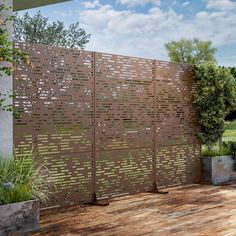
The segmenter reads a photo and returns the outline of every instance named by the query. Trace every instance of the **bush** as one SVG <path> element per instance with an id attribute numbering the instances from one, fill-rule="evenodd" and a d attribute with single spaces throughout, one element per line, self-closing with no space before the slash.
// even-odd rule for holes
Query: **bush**
<path id="1" fill-rule="evenodd" d="M 221 150 L 219 147 L 220 146 L 215 145 L 217 146 L 214 146 L 210 151 L 206 146 L 202 146 L 202 147 L 201 155 L 204 157 L 215 157 L 220 156 L 231 155 L 231 153 L 228 147 L 224 146 Z"/>
<path id="2" fill-rule="evenodd" d="M 42 161 L 37 158 L 37 154 L 35 152 L 31 152 L 26 155 L 20 155 L 11 159 L 0 159 L 0 205 L 7 204 L 24 201 L 35 199 L 39 199 L 43 202 L 46 202 L 51 194 L 50 189 L 52 184 L 48 169 L 44 165 Z"/>
<path id="3" fill-rule="evenodd" d="M 227 148 L 232 156 L 233 156 L 234 159 L 236 159 L 236 141 L 234 140 L 227 140 L 229 141 L 224 141 L 223 144 L 223 146 Z"/>
<path id="4" fill-rule="evenodd" d="M 214 63 L 202 63 L 197 65 L 195 71 L 197 80 L 195 89 L 193 93 L 193 103 L 195 106 L 199 117 L 199 121 L 202 128 L 199 134 L 202 144 L 206 145 L 210 150 L 213 145 L 220 139 L 221 139 L 225 128 L 224 124 L 225 122 L 225 118 L 229 113 L 235 109 L 236 103 L 236 81 L 227 68 L 223 68 L 218 66 Z"/>

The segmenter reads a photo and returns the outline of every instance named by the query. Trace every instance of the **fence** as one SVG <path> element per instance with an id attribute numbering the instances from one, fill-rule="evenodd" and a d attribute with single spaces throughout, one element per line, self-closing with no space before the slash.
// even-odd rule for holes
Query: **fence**
<path id="1" fill-rule="evenodd" d="M 200 146 L 197 136 L 198 128 L 196 114 L 191 103 L 192 98 L 191 94 L 194 87 L 194 79 L 191 69 L 184 65 L 153 60 L 85 51 L 21 43 L 16 43 L 15 47 L 25 50 L 29 53 L 33 67 L 22 64 L 16 69 L 14 79 L 15 105 L 21 113 L 20 118 L 14 120 L 14 138 L 16 150 L 26 152 L 33 146 L 37 149 L 51 171 L 57 186 L 56 198 L 51 199 L 50 206 L 66 205 L 73 203 L 93 201 L 95 192 L 97 198 L 107 197 L 153 189 L 156 183 L 159 188 L 183 184 L 199 182 L 201 173 L 200 156 Z"/>

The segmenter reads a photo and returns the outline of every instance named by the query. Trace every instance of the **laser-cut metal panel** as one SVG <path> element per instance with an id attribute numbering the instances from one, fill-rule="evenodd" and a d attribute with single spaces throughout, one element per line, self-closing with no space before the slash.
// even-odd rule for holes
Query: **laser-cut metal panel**
<path id="1" fill-rule="evenodd" d="M 16 137 L 15 138 L 16 144 L 25 143 L 31 134 L 31 136 L 35 147 L 38 150 L 40 155 L 45 155 L 80 152 L 91 152 L 92 148 L 93 132 L 92 128 L 93 126 L 93 116 L 91 104 L 85 102 L 69 101 L 57 101 L 52 100 L 48 101 L 38 100 L 16 100 L 15 105 L 22 113 L 19 119 L 16 119 L 15 124 Z M 23 148 L 23 146 L 18 146 L 17 150 Z"/>
<path id="2" fill-rule="evenodd" d="M 147 189 L 152 190 L 155 176 L 159 187 L 198 182 L 200 175 L 200 147 L 197 135 L 198 130 L 197 117 L 192 105 L 191 91 L 194 87 L 194 78 L 190 68 L 185 65 L 157 61 L 146 59 L 83 51 L 39 45 L 32 45 L 24 43 L 16 43 L 16 47 L 29 52 L 33 68 L 20 63 L 15 72 L 14 87 L 16 97 L 15 105 L 22 115 L 14 121 L 14 140 L 17 152 L 28 152 L 33 146 L 44 159 L 52 174 L 57 186 L 56 196 L 50 200 L 49 206 L 67 205 L 83 201 L 87 202 L 92 201 L 95 193 L 98 198 L 142 191 Z"/>
<path id="3" fill-rule="evenodd" d="M 157 148 L 156 152 L 157 182 L 160 187 L 164 187 L 193 182 L 199 182 L 200 178 L 200 148 L 199 141 L 197 136 L 198 130 L 197 116 L 192 104 L 192 91 L 194 87 L 194 77 L 189 66 L 180 64 L 157 61 L 156 64 L 156 78 L 157 82 L 156 89 L 156 137 L 157 141 L 156 144 Z"/>
<path id="4" fill-rule="evenodd" d="M 193 183 L 199 183 L 201 175 L 200 154 L 200 145 L 194 144 L 188 144 L 186 145 L 177 145 L 157 147 L 157 177 L 157 181 L 159 187 L 168 187 Z"/>
<path id="5" fill-rule="evenodd" d="M 96 53 L 96 102 L 128 102 L 143 103 L 141 102 L 149 103 L 153 103 L 153 71 L 154 69 L 152 60 L 146 59 L 123 56 L 114 55 L 102 53 Z"/>
<path id="6" fill-rule="evenodd" d="M 151 147 L 153 138 L 153 127 L 154 123 L 153 120 L 154 116 L 153 111 L 153 105 L 150 103 L 139 103 L 141 104 L 133 103 L 96 103 L 96 148 L 98 151 L 114 149 L 133 148 Z"/>
<path id="7" fill-rule="evenodd" d="M 15 47 L 23 50 L 29 53 L 33 68 L 31 68 L 24 64 L 20 65 L 15 73 L 15 79 L 14 83 L 15 89 L 15 94 L 17 98 L 25 99 L 66 100 L 73 100 L 91 102 L 93 101 L 92 91 L 93 87 L 93 57 L 92 53 L 86 51 L 54 47 L 50 46 L 30 44 L 20 43 L 15 43 Z"/>
<path id="8" fill-rule="evenodd" d="M 154 81 L 153 74 L 154 68 L 152 60 L 113 55 L 108 54 L 96 53 L 96 97 L 95 101 L 96 105 L 96 168 L 96 190 L 98 197 L 110 196 L 120 194 L 142 191 L 146 188 L 152 188 L 152 152 L 154 133 L 154 110 L 153 101 Z"/>
<path id="9" fill-rule="evenodd" d="M 54 180 L 56 184 L 55 193 L 54 191 L 55 196 L 51 196 L 48 203 L 47 203 L 46 207 L 51 206 L 66 206 L 72 204 L 77 204 L 83 202 L 91 202 L 93 199 L 92 191 L 93 193 L 92 177 L 92 167 L 93 169 L 92 160 L 92 154 L 85 152 L 86 153 L 80 152 L 82 153 L 76 153 L 55 155 L 51 155 L 43 156 L 46 164 L 50 170 Z"/>
<path id="10" fill-rule="evenodd" d="M 15 106 L 21 114 L 19 118 L 14 120 L 14 141 L 17 152 L 27 152 L 33 147 L 46 162 L 51 171 L 56 184 L 56 196 L 51 201 L 49 205 L 64 205 L 86 201 L 91 201 L 93 196 L 92 189 L 93 141 L 94 136 L 93 97 L 94 76 L 93 59 L 93 54 L 90 52 L 39 45 L 34 45 L 22 43 L 16 43 L 16 47 L 28 52 L 32 63 L 33 67 L 22 64 L 17 67 L 14 76 L 14 89 L 16 97 Z"/>
<path id="11" fill-rule="evenodd" d="M 151 190 L 153 186 L 152 172 L 153 162 L 153 153 L 152 148 L 140 148 L 134 149 L 113 150 L 97 152 L 96 155 L 96 192 L 98 197 L 103 197 L 114 196 L 122 194 L 134 193 L 146 190 Z"/>
<path id="12" fill-rule="evenodd" d="M 195 111 L 192 106 L 191 108 L 189 103 L 185 104 L 181 102 L 177 103 L 174 102 L 173 103 L 162 101 L 158 101 L 156 107 L 157 133 L 157 143 L 159 146 L 172 145 L 180 144 L 195 143 L 198 141 L 197 130 L 197 124 Z"/>
<path id="13" fill-rule="evenodd" d="M 198 142 L 197 131 L 198 127 L 197 122 L 197 116 L 192 104 L 192 91 L 194 83 L 193 76 L 188 66 L 179 64 L 157 61 L 157 69 L 156 103 L 157 109 L 156 113 L 157 125 L 157 141 L 158 145 L 165 145 L 184 144 L 189 143 Z"/>

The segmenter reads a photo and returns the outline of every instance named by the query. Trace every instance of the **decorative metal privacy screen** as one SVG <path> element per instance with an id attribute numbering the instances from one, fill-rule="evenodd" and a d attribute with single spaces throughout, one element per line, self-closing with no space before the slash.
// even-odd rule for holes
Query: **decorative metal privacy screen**
<path id="1" fill-rule="evenodd" d="M 51 172 L 56 184 L 55 198 L 50 201 L 49 206 L 54 206 L 93 201 L 94 196 L 101 198 L 153 189 L 156 183 L 158 187 L 164 187 L 190 183 L 199 182 L 201 169 L 200 162 L 200 146 L 197 136 L 198 129 L 197 122 L 197 117 L 191 103 L 194 80 L 191 69 L 184 65 L 153 60 L 53 47 L 49 46 L 16 43 L 15 47 L 28 51 L 33 67 L 22 64 L 17 67 L 14 78 L 15 105 L 21 115 L 14 123 L 14 139 L 17 152 L 27 152 L 32 148 L 37 149 L 40 155 L 45 161 Z"/>

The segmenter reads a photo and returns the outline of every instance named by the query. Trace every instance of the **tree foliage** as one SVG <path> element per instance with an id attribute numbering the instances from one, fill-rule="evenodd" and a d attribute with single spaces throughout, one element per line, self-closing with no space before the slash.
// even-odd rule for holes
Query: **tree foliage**
<path id="1" fill-rule="evenodd" d="M 12 16 L 6 16 L 2 13 L 5 11 L 10 11 L 11 9 L 12 8 L 8 7 L 3 3 L 1 3 L 0 6 L 0 73 L 1 71 L 0 76 L 2 76 L 2 74 L 11 75 L 13 70 L 13 66 L 12 63 L 16 63 L 23 59 L 28 61 L 28 58 L 27 53 L 23 52 L 22 51 L 18 49 L 13 47 L 12 43 L 10 40 L 10 38 L 6 29 L 6 25 L 8 22 L 13 20 L 15 18 Z"/>
<path id="2" fill-rule="evenodd" d="M 79 22 L 70 25 L 67 29 L 63 22 L 58 21 L 50 23 L 48 18 L 45 17 L 39 12 L 32 16 L 26 13 L 22 16 L 16 15 L 16 18 L 14 22 L 14 40 L 21 42 L 26 42 L 38 44 L 43 44 L 71 48 L 77 48 L 84 49 L 86 44 L 88 43 L 90 38 L 90 34 L 87 34 L 85 30 L 80 27 Z"/>
<path id="3" fill-rule="evenodd" d="M 174 62 L 178 62 L 192 64 L 198 64 L 201 62 L 206 61 L 210 61 L 214 62 L 216 61 L 214 56 L 216 51 L 216 48 L 212 47 L 212 45 L 211 41 L 201 41 L 197 39 L 189 40 L 183 39 L 179 41 L 173 41 L 165 44 L 166 49 L 168 50 L 168 54 L 171 61 Z"/>
<path id="4" fill-rule="evenodd" d="M 199 116 L 199 121 L 202 127 L 202 129 L 199 135 L 202 143 L 206 145 L 210 148 L 214 143 L 222 137 L 224 130 L 225 117 L 236 107 L 236 81 L 231 74 L 229 69 L 217 66 L 216 64 L 211 62 L 207 63 L 201 63 L 196 66 L 196 87 L 193 93 L 193 102 L 195 106 Z"/>

